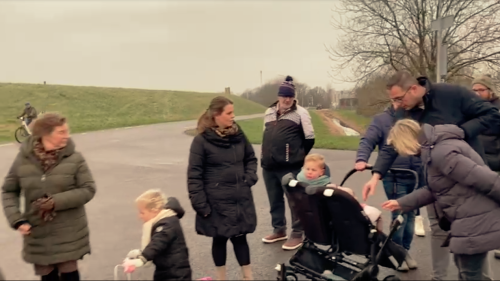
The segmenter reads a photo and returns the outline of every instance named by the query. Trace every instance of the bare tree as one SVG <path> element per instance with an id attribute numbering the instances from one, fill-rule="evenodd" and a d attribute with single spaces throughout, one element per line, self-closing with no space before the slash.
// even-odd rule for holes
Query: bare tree
<path id="1" fill-rule="evenodd" d="M 333 26 L 344 33 L 338 40 L 337 45 L 326 47 L 334 64 L 331 75 L 334 80 L 349 82 L 366 81 L 373 74 L 404 69 L 416 75 L 426 75 L 432 79 L 436 76 L 436 34 L 431 28 L 431 22 L 437 18 L 452 15 L 455 20 L 454 25 L 443 33 L 443 42 L 448 44 L 448 70 L 447 79 L 459 76 L 470 76 L 471 69 L 478 68 L 496 70 L 500 65 L 500 0 L 441 0 L 441 6 L 438 8 L 438 0 L 338 0 L 340 6 L 333 10 L 337 15 L 333 17 Z"/>
<path id="2" fill-rule="evenodd" d="M 381 74 L 373 74 L 366 80 L 358 84 L 354 91 L 358 100 L 357 113 L 361 115 L 368 116 L 372 116 L 384 110 L 388 106 L 390 105 L 390 100 L 387 94 L 386 85 L 387 75 Z"/>

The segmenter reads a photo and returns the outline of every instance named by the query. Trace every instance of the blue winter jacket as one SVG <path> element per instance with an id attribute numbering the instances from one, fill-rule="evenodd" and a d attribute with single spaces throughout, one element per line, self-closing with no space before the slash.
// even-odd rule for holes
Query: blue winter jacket
<path id="1" fill-rule="evenodd" d="M 375 115 L 364 136 L 361 138 L 357 152 L 356 162 L 362 161 L 367 162 L 376 146 L 381 149 L 386 142 L 390 130 L 394 123 L 395 112 L 394 108 L 391 106 L 382 113 Z M 419 172 L 421 166 L 421 162 L 419 157 L 412 156 L 408 157 L 398 156 L 391 167 L 391 168 L 410 169 Z"/>

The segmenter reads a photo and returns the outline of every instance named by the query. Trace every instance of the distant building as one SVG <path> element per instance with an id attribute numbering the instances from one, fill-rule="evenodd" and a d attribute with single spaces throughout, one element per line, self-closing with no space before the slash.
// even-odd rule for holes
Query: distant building
<path id="1" fill-rule="evenodd" d="M 358 106 L 358 101 L 356 97 L 355 93 L 356 92 L 348 90 L 350 91 L 336 91 L 333 96 L 332 99 L 332 107 L 338 109 L 354 109 Z"/>

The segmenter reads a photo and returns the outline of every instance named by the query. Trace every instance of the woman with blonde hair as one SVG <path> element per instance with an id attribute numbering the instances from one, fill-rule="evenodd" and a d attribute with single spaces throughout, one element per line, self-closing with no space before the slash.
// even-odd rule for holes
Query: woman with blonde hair
<path id="1" fill-rule="evenodd" d="M 442 230 L 449 231 L 448 237 L 442 247 L 449 247 L 454 256 L 455 263 L 458 269 L 460 280 L 493 280 L 485 274 L 489 272 L 487 257 L 489 251 L 500 248 L 500 176 L 486 166 L 480 155 L 471 148 L 464 140 L 464 131 L 456 125 L 439 125 L 433 126 L 425 124 L 421 127 L 416 121 L 405 119 L 397 122 L 391 130 L 387 141 L 402 155 L 420 155 L 424 169 L 424 174 L 427 186 L 399 199 L 386 201 L 382 207 L 391 211 L 400 210 L 407 212 L 433 203 Z"/>

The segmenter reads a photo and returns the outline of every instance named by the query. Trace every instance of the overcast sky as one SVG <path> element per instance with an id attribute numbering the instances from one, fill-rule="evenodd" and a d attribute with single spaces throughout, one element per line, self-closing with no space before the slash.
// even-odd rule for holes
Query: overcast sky
<path id="1" fill-rule="evenodd" d="M 264 82 L 279 75 L 289 75 L 312 86 L 326 86 L 330 81 L 328 74 L 330 62 L 324 45 L 335 43 L 336 32 L 330 25 L 332 1 L 257 0 L 249 1 L 147 1 L 143 0 L 131 1 L 39 1 L 0 1 L 0 82 L 16 82 L 82 85 L 201 91 L 207 92 L 220 91 L 229 86 L 233 92 L 240 93 L 246 89 L 259 86 L 261 69 Z M 331 84 L 337 89 L 347 88 L 350 84 Z"/>

